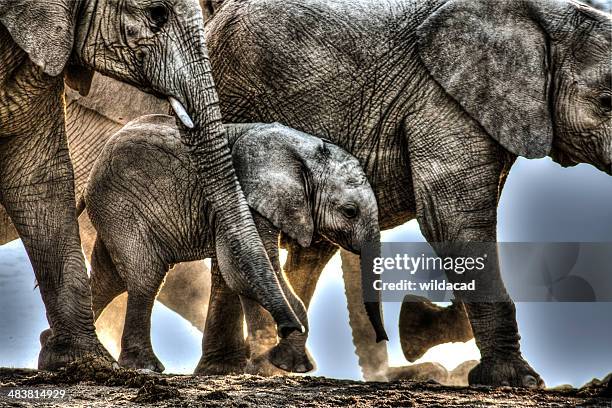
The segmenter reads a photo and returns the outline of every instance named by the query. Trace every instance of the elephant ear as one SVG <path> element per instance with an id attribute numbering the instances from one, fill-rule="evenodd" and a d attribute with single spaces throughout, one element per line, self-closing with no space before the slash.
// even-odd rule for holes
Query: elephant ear
<path id="1" fill-rule="evenodd" d="M 305 181 L 306 166 L 302 156 L 299 152 L 300 142 L 292 139 L 290 133 L 298 133 L 283 126 L 275 124 L 262 126 L 248 132 L 237 140 L 232 149 L 233 160 L 237 175 L 249 206 L 267 219 L 276 227 L 294 239 L 303 247 L 310 246 L 314 232 L 314 224 Z"/>
<path id="2" fill-rule="evenodd" d="M 66 0 L 0 0 L 0 23 L 8 30 L 16 44 L 28 54 L 30 59 L 48 75 L 57 76 L 62 72 L 71 54 L 74 40 L 74 17 L 77 2 Z"/>
<path id="3" fill-rule="evenodd" d="M 511 153 L 529 158 L 545 157 L 550 152 L 553 135 L 553 118 L 551 94 L 551 41 L 537 18 L 544 14 L 538 7 L 550 7 L 547 1 L 469 0 L 450 0 L 428 17 L 418 29 L 418 44 L 420 57 L 433 77 L 461 106 L 472 117 L 495 139 Z"/>

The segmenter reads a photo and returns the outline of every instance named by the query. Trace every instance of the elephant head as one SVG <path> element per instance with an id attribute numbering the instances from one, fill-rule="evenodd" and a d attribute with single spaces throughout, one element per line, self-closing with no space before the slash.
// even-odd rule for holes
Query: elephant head
<path id="1" fill-rule="evenodd" d="M 610 57 L 612 50 L 612 19 L 610 15 L 574 1 L 532 0 L 523 1 L 487 0 L 449 0 L 429 17 L 418 29 L 418 40 L 421 59 L 437 82 L 494 138 L 511 153 L 529 158 L 538 158 L 550 155 L 564 166 L 588 162 L 608 174 L 612 174 L 612 83 Z"/>
<path id="2" fill-rule="evenodd" d="M 363 263 L 371 255 L 378 256 L 380 249 L 380 233 L 376 198 L 357 159 L 339 147 L 313 136 L 276 124 L 258 129 L 259 134 L 241 138 L 233 145 L 233 154 L 237 171 L 250 206 L 302 246 L 309 246 L 315 236 L 321 236 L 354 253 L 361 255 L 368 249 L 368 257 L 362 257 Z M 387 339 L 383 324 L 379 300 L 370 302 L 372 296 L 367 296 L 365 306 L 379 342 Z M 363 282 L 363 290 L 372 286 L 374 275 L 368 273 Z M 364 264 L 364 271 L 373 269 Z"/>
<path id="3" fill-rule="evenodd" d="M 142 90 L 168 100 L 177 116 L 181 137 L 200 176 L 200 183 L 208 202 L 211 226 L 214 226 L 219 263 L 224 268 L 241 271 L 254 279 L 251 296 L 269 310 L 276 321 L 283 337 L 295 330 L 304 330 L 283 295 L 280 286 L 272 288 L 256 279 L 275 276 L 252 219 L 250 211 L 236 177 L 224 130 L 204 37 L 204 24 L 199 0 L 49 0 L 41 1 L 19 0 L 0 0 L 0 23 L 6 27 L 16 44 L 24 50 L 32 61 L 51 77 L 64 73 L 68 84 L 84 95 L 88 92 L 94 70 L 132 85 Z"/>

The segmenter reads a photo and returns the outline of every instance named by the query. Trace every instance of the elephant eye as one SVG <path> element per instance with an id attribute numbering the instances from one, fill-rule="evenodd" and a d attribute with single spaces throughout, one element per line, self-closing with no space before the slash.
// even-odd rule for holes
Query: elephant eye
<path id="1" fill-rule="evenodd" d="M 612 110 L 612 94 L 608 93 L 605 93 L 600 95 L 599 99 L 599 103 L 602 109 L 606 112 L 611 112 Z"/>
<path id="2" fill-rule="evenodd" d="M 341 211 L 344 216 L 349 219 L 356 218 L 359 213 L 359 211 L 357 207 L 351 204 L 341 207 Z"/>
<path id="3" fill-rule="evenodd" d="M 154 24 L 152 31 L 156 33 L 160 31 L 168 20 L 169 18 L 169 12 L 167 8 L 163 5 L 154 5 L 149 8 L 149 16 L 151 20 Z"/>

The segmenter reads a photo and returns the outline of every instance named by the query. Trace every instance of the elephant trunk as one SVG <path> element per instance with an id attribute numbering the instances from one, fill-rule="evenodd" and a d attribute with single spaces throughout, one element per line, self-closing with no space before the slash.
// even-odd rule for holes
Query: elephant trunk
<path id="1" fill-rule="evenodd" d="M 198 176 L 198 185 L 202 190 L 201 195 L 206 201 L 210 224 L 214 231 L 221 272 L 232 276 L 227 282 L 235 282 L 234 289 L 262 304 L 274 317 L 281 335 L 302 330 L 302 325 L 285 298 L 258 234 L 233 167 L 230 150 L 221 121 L 221 114 L 204 36 L 204 25 L 201 9 L 187 2 L 175 4 L 173 16 L 155 37 L 148 38 L 148 47 L 137 46 L 130 36 L 109 31 L 109 20 L 131 32 L 138 29 L 138 24 L 128 18 L 121 7 L 108 7 L 112 2 L 81 2 L 83 19 L 90 23 L 80 25 L 75 40 L 75 60 L 122 81 L 128 82 L 147 92 L 167 98 L 176 115 L 181 137 Z M 114 64 L 109 64 L 97 55 L 112 52 Z"/>
<path id="2" fill-rule="evenodd" d="M 181 137 L 188 150 L 199 177 L 198 182 L 203 191 L 202 195 L 207 201 L 209 224 L 214 229 L 215 242 L 220 269 L 230 288 L 258 302 L 271 313 L 276 322 L 280 336 L 285 337 L 294 331 L 304 331 L 302 325 L 287 301 L 271 265 L 257 231 L 245 198 L 238 181 L 232 162 L 231 153 L 222 123 L 219 102 L 211 72 L 211 67 L 204 42 L 203 31 L 198 37 L 186 37 L 195 44 L 184 44 L 188 48 L 200 50 L 193 60 L 185 61 L 178 70 L 167 72 L 172 89 L 165 91 L 177 116 Z"/>
<path id="3" fill-rule="evenodd" d="M 374 289 L 374 283 L 378 278 L 373 269 L 374 259 L 380 257 L 380 233 L 378 227 L 369 229 L 374 230 L 369 233 L 367 238 L 359 251 L 362 277 L 362 288 L 364 304 L 367 315 L 376 335 L 376 341 L 377 343 L 388 339 L 384 326 L 382 314 L 381 296 L 380 291 Z"/>

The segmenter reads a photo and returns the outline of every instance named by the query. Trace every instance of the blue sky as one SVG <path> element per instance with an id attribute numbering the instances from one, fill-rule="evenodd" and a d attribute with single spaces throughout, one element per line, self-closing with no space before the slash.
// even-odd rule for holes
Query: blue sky
<path id="1" fill-rule="evenodd" d="M 534 161 L 520 160 L 513 168 L 503 194 L 499 210 L 498 240 L 510 242 L 527 241 L 562 242 L 582 241 L 591 242 L 612 242 L 612 178 L 585 164 L 565 170 L 548 159 Z M 585 304 L 563 303 L 522 303 L 517 306 L 524 355 L 550 386 L 567 383 L 579 386 L 595 377 L 601 377 L 612 371 L 611 325 L 612 303 Z M 0 248 L 0 366 L 20 366 L 35 367 L 38 349 L 38 334 L 47 326 L 40 296 L 34 285 L 34 277 L 20 242 L 15 242 Z M 311 335 L 309 347 L 318 364 L 316 375 L 359 379 L 360 373 L 352 344 L 341 274 L 336 260 L 325 270 L 310 309 Z M 154 309 L 152 338 L 156 352 L 169 371 L 187 373 L 193 370 L 199 358 L 201 335 L 183 320 L 158 303 Z M 472 342 L 467 344 L 443 346 L 427 355 L 425 359 L 442 361 L 449 368 L 464 360 L 479 356 Z M 385 322 L 391 338 L 389 345 L 390 360 L 393 365 L 405 365 L 399 344 L 397 322 L 400 304 L 388 302 L 385 306 Z M 419 241 L 423 239 L 414 221 L 402 227 L 384 234 L 386 241 Z"/>

